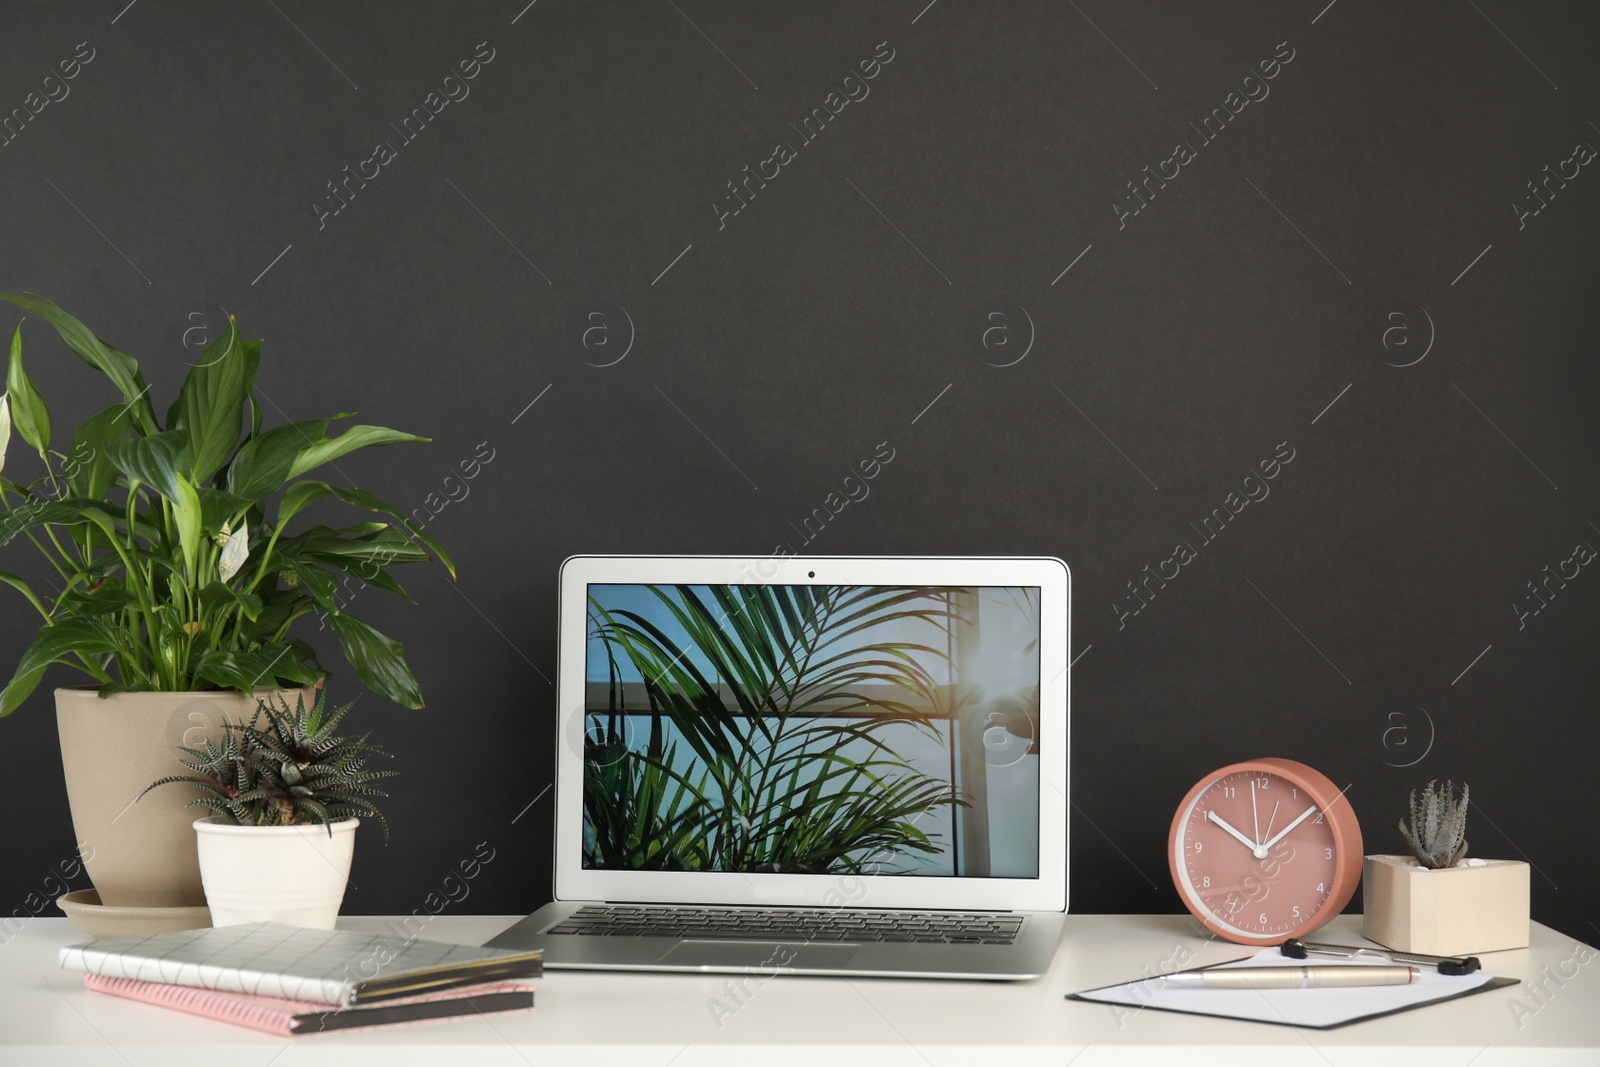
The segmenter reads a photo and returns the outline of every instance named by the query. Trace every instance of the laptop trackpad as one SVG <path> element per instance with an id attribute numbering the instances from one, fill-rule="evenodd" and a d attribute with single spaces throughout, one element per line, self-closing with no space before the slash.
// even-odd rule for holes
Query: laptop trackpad
<path id="1" fill-rule="evenodd" d="M 789 945 L 767 942 L 713 941 L 684 940 L 674 946 L 656 962 L 669 965 L 723 969 L 745 969 L 769 971 L 781 968 L 837 968 L 846 963 L 860 946 L 851 944 L 810 944 Z"/>

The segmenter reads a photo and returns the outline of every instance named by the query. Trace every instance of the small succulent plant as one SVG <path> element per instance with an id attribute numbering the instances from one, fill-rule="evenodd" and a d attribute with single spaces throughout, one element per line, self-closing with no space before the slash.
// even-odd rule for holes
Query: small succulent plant
<path id="1" fill-rule="evenodd" d="M 347 704 L 326 713 L 326 693 L 321 693 L 309 711 L 301 698 L 293 711 L 281 695 L 278 708 L 261 699 L 250 723 L 224 722 L 221 745 L 207 738 L 203 750 L 181 746 L 190 758 L 179 761 L 196 775 L 173 775 L 150 784 L 140 796 L 161 785 L 187 782 L 203 792 L 187 806 L 202 807 L 240 826 L 283 826 L 327 824 L 353 816 L 369 816 L 380 824 L 388 841 L 388 823 L 367 798 L 388 796 L 370 784 L 398 772 L 368 769 L 369 756 L 390 754 L 367 743 L 368 733 L 356 738 L 335 736 L 334 730 L 353 705 Z"/>
<path id="2" fill-rule="evenodd" d="M 1466 856 L 1465 821 L 1468 805 L 1468 788 L 1464 783 L 1458 800 L 1451 782 L 1447 781 L 1439 788 L 1437 781 L 1430 781 L 1423 791 L 1420 804 L 1415 789 L 1410 795 L 1410 827 L 1402 820 L 1398 826 L 1414 855 L 1423 866 L 1430 869 L 1442 869 L 1455 866 Z"/>

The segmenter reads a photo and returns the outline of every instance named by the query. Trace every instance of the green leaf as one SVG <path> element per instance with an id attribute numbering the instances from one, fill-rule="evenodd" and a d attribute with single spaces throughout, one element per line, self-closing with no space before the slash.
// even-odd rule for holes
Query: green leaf
<path id="1" fill-rule="evenodd" d="M 230 523 L 252 504 L 252 500 L 221 490 L 200 486 L 197 491 L 201 506 L 202 528 L 205 533 L 212 534 L 221 532 L 222 525 L 226 522 Z"/>
<path id="2" fill-rule="evenodd" d="M 228 491 L 253 499 L 260 499 L 278 490 L 289 480 L 292 467 L 302 450 L 324 438 L 329 419 L 292 422 L 249 439 L 229 466 L 227 480 Z"/>
<path id="3" fill-rule="evenodd" d="M 218 650 L 204 654 L 195 665 L 195 672 L 207 681 L 222 688 L 251 692 L 256 686 L 275 685 L 281 681 L 299 685 L 313 684 L 325 676 L 322 672 L 310 670 L 296 658 L 296 649 L 287 642 L 252 652 L 229 652 Z"/>
<path id="4" fill-rule="evenodd" d="M 413 604 L 418 603 L 387 570 L 369 563 L 355 566 L 346 561 L 329 559 L 322 561 L 342 570 L 348 575 L 361 583 L 385 590 Z"/>
<path id="5" fill-rule="evenodd" d="M 277 575 L 271 575 L 256 588 L 263 602 L 263 610 L 256 623 L 244 635 L 251 640 L 266 643 L 277 639 L 275 635 L 286 628 L 293 620 L 318 610 L 315 601 L 299 588 L 281 588 L 277 586 Z"/>
<path id="6" fill-rule="evenodd" d="M 172 500 L 174 515 L 178 527 L 180 543 L 187 573 L 192 583 L 200 580 L 197 571 L 198 552 L 202 537 L 202 507 L 195 487 L 182 474 L 176 477 L 177 494 Z"/>
<path id="7" fill-rule="evenodd" d="M 10 440 L 12 424 L 9 396 L 0 394 L 0 472 L 4 469 L 6 454 Z"/>
<path id="8" fill-rule="evenodd" d="M 148 485 L 171 502 L 178 503 L 182 492 L 179 486 L 182 479 L 179 472 L 188 444 L 188 433 L 180 429 L 108 444 L 106 448 L 107 455 L 113 465 L 129 478 Z M 195 514 L 198 520 L 198 503 Z"/>
<path id="9" fill-rule="evenodd" d="M 391 592 L 410 602 L 416 602 L 384 567 L 391 564 L 423 561 L 430 557 L 401 532 L 381 524 L 364 524 L 353 529 L 360 532 L 358 536 L 345 536 L 349 531 L 335 531 L 319 525 L 278 546 L 278 552 L 284 559 L 336 568 L 360 582 Z"/>
<path id="10" fill-rule="evenodd" d="M 129 440 L 134 434 L 132 408 L 124 403 L 111 406 L 92 416 L 80 425 L 74 435 L 71 450 L 65 461 L 66 481 L 71 492 L 79 497 L 104 498 L 115 482 L 117 471 L 107 453 L 107 446 Z"/>
<path id="11" fill-rule="evenodd" d="M 18 434 L 48 462 L 47 455 L 51 434 L 49 413 L 44 400 L 23 368 L 21 349 L 21 325 L 19 324 L 12 339 L 6 385 Z"/>
<path id="12" fill-rule="evenodd" d="M 428 554 L 400 530 L 380 524 L 374 530 L 364 524 L 351 530 L 338 531 L 319 525 L 280 545 L 280 551 L 288 556 L 344 566 L 357 563 L 373 563 L 383 565 L 426 561 Z"/>
<path id="13" fill-rule="evenodd" d="M 285 492 L 279 504 L 277 526 L 281 531 L 298 512 L 317 500 L 332 494 L 334 489 L 325 482 L 311 480 L 292 484 Z"/>
<path id="14" fill-rule="evenodd" d="M 301 639 L 293 637 L 287 637 L 282 641 L 293 648 L 295 657 L 309 671 L 314 671 L 319 678 L 325 678 L 328 672 L 323 668 L 315 650 L 311 645 Z"/>
<path id="15" fill-rule="evenodd" d="M 345 489 L 330 486 L 329 490 L 345 502 L 400 519 L 409 534 L 432 550 L 454 580 L 457 571 L 451 558 L 433 537 L 424 533 L 420 525 L 397 509 L 365 491 L 353 488 Z"/>
<path id="16" fill-rule="evenodd" d="M 219 581 L 214 581 L 201 591 L 200 600 L 203 609 L 209 613 L 225 603 L 237 604 L 247 619 L 253 622 L 259 618 L 264 606 L 261 596 L 250 593 L 243 593 Z"/>
<path id="17" fill-rule="evenodd" d="M 78 508 L 80 519 L 86 523 L 92 523 L 106 534 L 108 538 L 117 538 L 119 530 L 126 526 L 126 515 L 106 501 L 83 498 L 70 498 L 62 503 Z M 135 517 L 133 535 L 147 544 L 157 544 L 161 536 L 157 529 Z M 106 554 L 101 557 L 101 565 L 120 566 L 120 556 Z M 136 557 L 149 554 L 135 546 L 132 552 Z M 90 570 L 94 570 L 96 565 L 91 565 Z"/>
<path id="18" fill-rule="evenodd" d="M 329 615 L 338 613 L 340 609 L 335 598 L 339 582 L 330 574 L 321 568 L 293 558 L 285 558 L 285 562 L 290 570 L 297 576 L 304 587 Z"/>
<path id="19" fill-rule="evenodd" d="M 315 538 L 336 538 L 360 540 L 390 530 L 390 524 L 376 521 L 370 521 L 336 529 L 331 529 L 325 526 L 314 527 L 310 532 Z M 427 558 L 425 554 L 418 554 L 418 560 Z M 403 535 L 398 535 L 404 540 Z"/>
<path id="20" fill-rule="evenodd" d="M 68 614 L 77 617 L 93 617 L 118 613 L 128 608 L 140 606 L 139 598 L 132 592 L 108 582 L 105 587 L 93 592 L 81 588 L 71 590 L 57 597 L 58 616 Z"/>
<path id="21" fill-rule="evenodd" d="M 103 501 L 73 498 L 62 501 L 51 501 L 43 498 L 32 497 L 0 517 L 0 546 L 6 544 L 19 533 L 27 529 L 44 525 L 80 526 L 84 523 L 92 523 L 110 536 L 116 536 L 117 524 L 123 521 L 122 516 Z M 140 536 L 150 536 L 154 532 L 140 525 L 138 531 Z M 75 537 L 82 530 L 74 530 Z"/>
<path id="22" fill-rule="evenodd" d="M 242 342 L 247 363 L 249 378 L 252 384 L 256 379 L 259 366 L 262 341 L 258 340 Z M 251 414 L 250 437 L 260 436 L 263 420 L 263 412 L 252 387 L 247 397 Z"/>
<path id="23" fill-rule="evenodd" d="M 340 642 L 346 657 L 355 669 L 361 682 L 374 691 L 406 707 L 419 708 L 424 706 L 419 687 L 404 659 L 402 644 L 347 613 L 331 614 L 328 620 Z"/>
<path id="24" fill-rule="evenodd" d="M 19 533 L 27 529 L 46 524 L 69 524 L 83 520 L 83 512 L 81 508 L 65 502 L 55 502 L 34 498 L 16 507 L 0 517 L 0 546 L 5 545 Z"/>
<path id="25" fill-rule="evenodd" d="M 76 652 L 91 656 L 116 651 L 117 645 L 113 631 L 101 621 L 85 619 L 72 619 L 44 627 L 22 657 L 11 681 L 0 695 L 0 717 L 8 715 L 36 688 L 46 667 Z"/>
<path id="26" fill-rule="evenodd" d="M 204 483 L 218 470 L 233 452 L 243 425 L 245 400 L 253 384 L 253 369 L 240 340 L 236 320 L 230 315 L 227 330 L 209 344 L 186 377 L 178 396 L 168 413 L 168 428 L 188 430 L 189 446 L 185 468 L 195 483 Z"/>
<path id="27" fill-rule="evenodd" d="M 361 448 L 415 442 L 427 442 L 431 439 L 376 426 L 356 425 L 337 437 L 322 439 L 304 448 L 293 464 L 289 477 L 296 478 L 320 466 Z"/>
<path id="28" fill-rule="evenodd" d="M 145 395 L 148 389 L 133 358 L 104 343 L 79 321 L 47 299 L 34 294 L 22 296 L 0 292 L 0 298 L 39 316 L 54 327 L 70 350 L 106 375 L 122 394 L 125 402 L 136 407 L 138 420 L 148 433 L 158 430 L 153 408 Z"/>

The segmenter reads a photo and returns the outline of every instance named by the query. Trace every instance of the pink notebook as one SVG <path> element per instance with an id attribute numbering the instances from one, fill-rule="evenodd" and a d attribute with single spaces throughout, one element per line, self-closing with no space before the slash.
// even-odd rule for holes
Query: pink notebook
<path id="1" fill-rule="evenodd" d="M 170 1008 L 278 1035 L 293 1035 L 529 1009 L 533 1008 L 534 987 L 514 982 L 495 982 L 384 1001 L 371 1007 L 341 1008 L 337 1005 L 176 985 L 85 973 L 86 989 Z"/>

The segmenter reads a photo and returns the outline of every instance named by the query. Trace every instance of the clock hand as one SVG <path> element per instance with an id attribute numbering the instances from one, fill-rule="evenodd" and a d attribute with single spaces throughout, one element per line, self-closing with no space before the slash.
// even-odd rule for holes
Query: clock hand
<path id="1" fill-rule="evenodd" d="M 1257 844 L 1249 839 L 1212 811 L 1207 811 L 1207 819 L 1218 825 L 1242 844 L 1252 851 L 1256 858 L 1263 858 L 1267 855 L 1265 847 Z"/>
<path id="2" fill-rule="evenodd" d="M 1317 810 L 1316 805 L 1312 804 L 1282 830 L 1263 845 L 1263 849 L 1269 849 L 1285 836 L 1309 816 Z"/>
<path id="3" fill-rule="evenodd" d="M 1254 833 L 1253 839 L 1255 847 L 1260 847 L 1261 843 L 1261 836 L 1257 804 L 1257 799 L 1256 780 L 1252 777 L 1251 784 L 1251 788 L 1252 810 Z"/>
<path id="4" fill-rule="evenodd" d="M 1282 802 L 1275 802 L 1274 807 L 1270 816 L 1268 826 L 1265 832 L 1269 836 L 1272 831 L 1272 826 L 1275 821 L 1276 812 Z"/>

